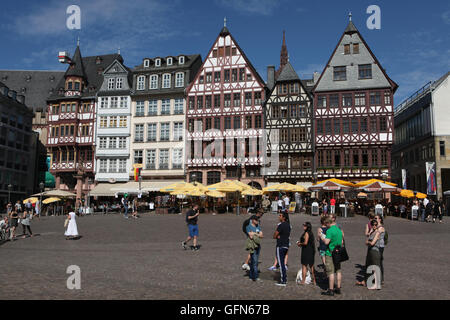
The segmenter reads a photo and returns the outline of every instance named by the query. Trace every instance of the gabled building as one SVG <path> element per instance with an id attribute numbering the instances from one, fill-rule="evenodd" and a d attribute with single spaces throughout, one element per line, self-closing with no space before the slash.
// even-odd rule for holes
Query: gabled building
<path id="1" fill-rule="evenodd" d="M 278 158 L 278 166 L 272 170 L 268 170 L 265 177 L 268 184 L 274 183 L 289 182 L 295 184 L 299 182 L 306 186 L 312 181 L 313 165 L 313 139 L 312 124 L 313 102 L 311 91 L 311 81 L 301 81 L 288 59 L 284 31 L 283 33 L 283 43 L 280 58 L 280 67 L 276 72 L 273 66 L 268 66 L 268 86 L 270 93 L 264 106 L 265 116 L 265 126 L 267 137 L 267 154 L 274 158 Z"/>
<path id="2" fill-rule="evenodd" d="M 50 172 L 56 177 L 56 188 L 65 190 L 76 191 L 78 201 L 82 200 L 93 185 L 95 164 L 95 151 L 96 95 L 103 83 L 103 71 L 116 60 L 123 63 L 122 57 L 118 54 L 103 55 L 99 56 L 82 57 L 79 46 L 78 45 L 72 59 L 65 57 L 59 57 L 70 64 L 63 77 L 56 87 L 55 92 L 47 99 L 48 105 L 47 117 L 48 127 L 48 137 L 46 147 L 52 158 Z"/>
<path id="3" fill-rule="evenodd" d="M 314 88 L 315 156 L 315 164 L 319 180 L 333 177 L 347 179 L 354 181 L 372 178 L 381 178 L 385 173 L 390 177 L 391 172 L 390 161 L 394 130 L 393 113 L 393 95 L 398 85 L 391 80 L 350 18 L 347 26 L 318 80 Z"/>
<path id="4" fill-rule="evenodd" d="M 141 64 L 133 69 L 132 113 L 131 126 L 131 154 L 133 166 L 141 166 L 142 186 L 145 190 L 155 191 L 164 186 L 175 182 L 184 181 L 185 175 L 184 159 L 185 155 L 185 125 L 186 105 L 185 92 L 186 88 L 193 79 L 202 63 L 201 56 L 197 54 L 191 55 L 180 54 L 175 56 L 144 58 Z M 129 188 L 136 189 L 137 182 L 129 183 Z M 129 176 L 133 178 L 133 168 L 129 169 Z"/>
<path id="5" fill-rule="evenodd" d="M 121 60 L 115 59 L 103 72 L 103 82 L 97 94 L 96 146 L 95 157 L 96 161 L 95 172 L 95 178 L 96 182 L 107 182 L 111 183 L 120 182 L 127 182 L 129 179 L 129 173 L 131 166 L 130 158 L 131 108 L 131 99 L 132 77 L 131 70 L 126 67 Z"/>
<path id="6" fill-rule="evenodd" d="M 265 151 L 262 146 L 263 132 L 263 113 L 262 104 L 266 97 L 265 84 L 251 63 L 225 25 L 215 40 L 194 80 L 186 90 L 188 106 L 187 111 L 187 135 L 186 158 L 188 181 L 200 181 L 205 184 L 211 184 L 227 179 L 239 179 L 260 189 L 264 184 L 261 170 L 263 165 Z"/>

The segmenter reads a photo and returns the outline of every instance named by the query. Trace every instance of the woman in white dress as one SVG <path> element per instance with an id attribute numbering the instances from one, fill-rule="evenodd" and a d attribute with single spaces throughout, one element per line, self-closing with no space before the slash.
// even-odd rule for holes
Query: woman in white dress
<path id="1" fill-rule="evenodd" d="M 77 215 L 71 209 L 69 213 L 67 216 L 67 218 L 69 221 L 65 234 L 66 238 L 66 240 L 75 238 L 79 236 L 77 228 L 76 220 L 75 216 Z"/>

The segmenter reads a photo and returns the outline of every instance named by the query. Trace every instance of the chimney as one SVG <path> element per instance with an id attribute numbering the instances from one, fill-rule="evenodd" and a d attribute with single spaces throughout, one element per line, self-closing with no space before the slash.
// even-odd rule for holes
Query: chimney
<path id="1" fill-rule="evenodd" d="M 17 95 L 17 98 L 16 98 L 19 103 L 24 104 L 25 104 L 25 96 L 23 95 Z"/>
<path id="2" fill-rule="evenodd" d="M 270 91 L 271 90 L 272 90 L 275 84 L 275 66 L 268 66 L 267 69 L 267 85 Z"/>
<path id="3" fill-rule="evenodd" d="M 316 84 L 320 76 L 320 75 L 319 73 L 315 71 L 313 75 L 313 80 L 314 84 Z"/>
<path id="4" fill-rule="evenodd" d="M 8 95 L 11 99 L 16 100 L 17 94 L 17 92 L 13 90 L 9 90 Z"/>

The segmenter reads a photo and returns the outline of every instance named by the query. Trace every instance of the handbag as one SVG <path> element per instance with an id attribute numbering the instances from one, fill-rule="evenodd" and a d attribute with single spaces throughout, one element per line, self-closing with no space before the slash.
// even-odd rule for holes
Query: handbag
<path id="1" fill-rule="evenodd" d="M 339 245 L 334 248 L 332 252 L 332 258 L 334 263 L 337 264 L 349 260 L 349 258 L 345 245 L 345 239 L 344 242 L 343 246 L 341 246 Z"/>
<path id="2" fill-rule="evenodd" d="M 64 226 L 66 228 L 69 222 L 69 219 L 65 219 Z"/>

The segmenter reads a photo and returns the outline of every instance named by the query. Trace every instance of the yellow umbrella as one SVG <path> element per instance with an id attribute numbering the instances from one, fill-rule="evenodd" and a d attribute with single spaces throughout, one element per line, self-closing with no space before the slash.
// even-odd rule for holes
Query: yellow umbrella
<path id="1" fill-rule="evenodd" d="M 194 189 L 187 191 L 186 195 L 191 196 L 206 196 L 205 191 L 202 190 L 198 188 L 194 188 Z"/>
<path id="2" fill-rule="evenodd" d="M 320 181 L 313 185 L 315 185 L 320 184 L 327 181 L 333 182 L 339 184 L 350 187 L 355 187 L 355 185 L 353 183 L 343 180 L 335 178 L 331 178 L 326 180 Z"/>
<path id="3" fill-rule="evenodd" d="M 308 192 L 308 190 L 303 186 L 299 185 L 295 185 L 295 187 L 293 191 L 294 192 Z"/>
<path id="4" fill-rule="evenodd" d="M 212 190 L 210 191 L 206 191 L 206 193 L 205 194 L 210 197 L 219 198 L 225 197 L 226 196 L 225 193 L 223 193 L 218 191 Z"/>
<path id="5" fill-rule="evenodd" d="M 402 189 L 399 193 L 392 193 L 395 195 L 400 196 L 406 198 L 413 198 L 414 196 L 414 192 L 411 190 L 406 189 Z"/>
<path id="6" fill-rule="evenodd" d="M 277 184 L 267 187 L 263 188 L 263 192 L 265 193 L 272 192 L 278 192 L 283 191 L 290 192 L 294 192 L 297 186 L 289 183 L 284 183 Z"/>
<path id="7" fill-rule="evenodd" d="M 245 190 L 243 189 L 245 188 L 231 180 L 224 180 L 224 181 L 208 186 L 207 189 L 211 191 L 216 190 L 214 191 L 227 192 L 239 192 Z"/>
<path id="8" fill-rule="evenodd" d="M 234 183 L 244 188 L 244 190 L 247 189 L 252 189 L 252 187 L 251 186 L 244 183 L 238 180 L 233 180 Z"/>
<path id="9" fill-rule="evenodd" d="M 62 199 L 55 197 L 51 197 L 49 198 L 48 198 L 42 201 L 44 205 L 45 204 L 48 204 L 59 201 Z"/>
<path id="10" fill-rule="evenodd" d="M 256 189 L 252 188 L 249 189 L 243 190 L 241 194 L 247 196 L 258 196 L 263 194 L 263 191 L 261 190 Z"/>
<path id="11" fill-rule="evenodd" d="M 420 199 L 424 199 L 428 196 L 427 195 L 420 192 L 417 192 L 416 195 L 417 198 Z"/>
<path id="12" fill-rule="evenodd" d="M 370 180 L 361 181 L 355 184 L 354 186 L 357 187 L 361 187 L 377 182 L 384 183 L 395 187 L 397 184 L 386 181 L 381 180 L 377 179 L 368 179 Z"/>
<path id="13" fill-rule="evenodd" d="M 177 190 L 184 189 L 188 187 L 192 187 L 194 186 L 190 183 L 186 182 L 177 182 L 179 183 L 174 183 L 169 185 L 165 187 L 160 189 L 159 191 L 165 193 L 170 193 Z"/>
<path id="14" fill-rule="evenodd" d="M 32 202 L 32 204 L 37 202 L 39 199 L 35 197 L 31 197 L 26 199 L 24 201 L 23 199 L 23 204 L 29 203 L 28 202 L 29 200 L 31 204 Z"/>

